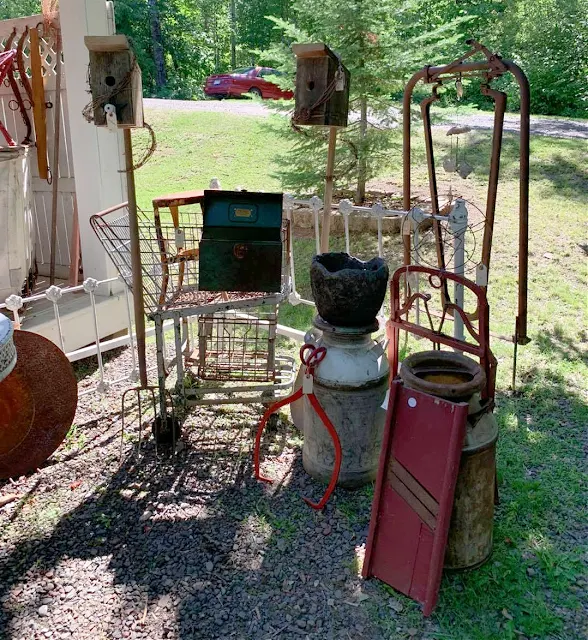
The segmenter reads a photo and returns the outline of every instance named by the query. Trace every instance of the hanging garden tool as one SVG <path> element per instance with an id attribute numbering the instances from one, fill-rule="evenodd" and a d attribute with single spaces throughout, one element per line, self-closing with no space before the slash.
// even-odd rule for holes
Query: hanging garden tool
<path id="1" fill-rule="evenodd" d="M 0 83 L 2 83 L 13 63 L 15 52 L 11 50 L 0 53 Z M 16 143 L 2 122 L 0 120 L 0 132 L 3 136 L 8 146 L 11 147 L 16 146 Z"/>
<path id="2" fill-rule="evenodd" d="M 499 172 L 504 115 L 506 106 L 506 94 L 491 88 L 491 82 L 508 73 L 514 76 L 519 86 L 520 94 L 520 167 L 519 192 L 518 308 L 513 338 L 514 350 L 513 387 L 515 378 L 517 345 L 528 343 L 527 325 L 528 249 L 530 97 L 529 83 L 523 71 L 514 62 L 505 60 L 474 40 L 468 40 L 471 49 L 458 59 L 446 65 L 433 67 L 427 66 L 413 75 L 406 87 L 403 99 L 403 209 L 411 210 L 411 123 L 410 112 L 413 90 L 419 81 L 433 85 L 433 94 L 421 103 L 424 128 L 432 207 L 434 213 L 439 211 L 439 205 L 429 111 L 430 104 L 438 100 L 437 91 L 445 83 L 458 80 L 461 85 L 462 78 L 482 77 L 481 93 L 494 100 L 495 112 L 483 241 L 482 246 L 482 256 L 479 266 L 479 285 L 486 287 L 488 282 Z M 442 271 L 446 269 L 441 238 L 436 234 L 438 266 Z M 404 264 L 411 264 L 410 236 L 405 236 Z M 472 61 L 468 59 L 479 53 L 485 56 L 484 61 Z M 442 290 L 443 303 L 449 300 L 447 291 Z M 461 175 L 465 175 L 468 166 L 464 165 Z"/>
<path id="3" fill-rule="evenodd" d="M 39 34 L 37 28 L 32 28 L 29 33 L 30 35 L 30 57 L 31 83 L 33 98 L 33 117 L 35 129 L 35 137 L 37 156 L 37 165 L 40 179 L 49 180 L 50 175 L 47 154 L 47 137 L 46 114 L 47 104 L 45 100 L 45 92 L 40 48 L 41 46 Z"/>
<path id="4" fill-rule="evenodd" d="M 313 386 L 314 370 L 326 356 L 327 352 L 326 347 L 316 347 L 311 344 L 304 344 L 300 350 L 300 358 L 305 369 L 301 388 L 289 396 L 271 405 L 267 410 L 261 420 L 257 431 L 254 449 L 254 470 L 256 479 L 270 483 L 274 482 L 260 473 L 260 448 L 261 438 L 265 427 L 271 415 L 280 409 L 306 396 L 332 438 L 335 451 L 335 462 L 328 487 L 320 501 L 316 503 L 307 498 L 303 498 L 306 503 L 314 509 L 320 510 L 325 506 L 336 486 L 342 461 L 342 453 L 341 444 L 336 430 L 313 392 Z"/>
<path id="5" fill-rule="evenodd" d="M 19 74 L 19 80 L 25 90 L 29 104 L 28 108 L 32 108 L 33 102 L 33 95 L 30 81 L 26 71 L 26 67 L 24 57 L 24 50 L 25 42 L 29 34 L 29 27 L 27 26 L 21 35 L 18 42 L 16 51 L 17 53 L 16 61 Z"/>
<path id="6" fill-rule="evenodd" d="M 9 66 L 6 73 L 6 78 L 14 95 L 14 99 L 9 101 L 8 106 L 13 111 L 18 110 L 21 116 L 26 128 L 25 136 L 22 141 L 21 145 L 29 145 L 31 142 L 32 129 L 30 120 L 16 80 L 14 76 L 14 66 L 18 59 L 18 47 L 14 56 L 12 65 Z M 5 43 L 5 52 L 12 51 L 12 46 L 16 36 L 16 30 L 15 28 Z"/>

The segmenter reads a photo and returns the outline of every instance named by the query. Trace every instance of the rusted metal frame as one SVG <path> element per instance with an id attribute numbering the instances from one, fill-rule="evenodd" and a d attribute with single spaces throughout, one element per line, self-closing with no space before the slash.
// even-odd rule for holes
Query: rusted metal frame
<path id="1" fill-rule="evenodd" d="M 504 120 L 507 95 L 503 92 L 491 89 L 488 83 L 481 87 L 481 93 L 493 99 L 495 104 L 494 115 L 494 122 L 491 157 L 486 209 L 486 216 L 482 249 L 482 264 L 487 268 L 487 275 L 489 275 L 491 252 L 497 195 Z"/>
<path id="2" fill-rule="evenodd" d="M 15 98 L 20 113 L 26 128 L 26 134 L 21 144 L 25 145 L 29 145 L 31 141 L 32 126 L 18 87 L 18 85 L 14 77 L 14 71 L 13 69 L 14 61 L 18 59 L 18 53 L 15 51 L 13 60 L 10 64 L 6 72 L 6 78 L 7 78 Z M 6 42 L 4 51 L 8 52 L 12 50 L 12 45 L 16 36 L 16 29 L 14 29 Z"/>
<path id="3" fill-rule="evenodd" d="M 520 67 L 512 61 L 504 61 L 505 65 L 515 78 L 519 86 L 520 96 L 520 161 L 519 204 L 519 272 L 518 312 L 516 320 L 514 340 L 516 344 L 526 345 L 530 340 L 527 334 L 528 300 L 528 239 L 529 229 L 528 225 L 529 209 L 529 180 L 530 158 L 530 89 L 528 79 Z M 513 374 L 516 372 L 516 357 Z"/>
<path id="4" fill-rule="evenodd" d="M 23 52 L 25 40 L 29 33 L 29 27 L 27 26 L 19 39 L 17 46 L 17 55 L 16 60 L 19 73 L 19 79 L 26 93 L 31 106 L 33 106 L 33 95 L 31 85 L 28 77 L 26 71 Z"/>
<path id="5" fill-rule="evenodd" d="M 520 93 L 520 163 L 519 204 L 519 280 L 518 313 L 516 319 L 514 340 L 515 344 L 527 344 L 529 340 L 527 333 L 528 303 L 528 231 L 529 185 L 530 111 L 530 91 L 528 79 L 520 67 L 513 62 L 501 60 L 498 56 L 491 55 L 487 61 L 477 62 L 464 62 L 465 56 L 445 66 L 432 67 L 428 66 L 414 74 L 407 83 L 403 97 L 403 208 L 408 211 L 411 207 L 411 143 L 410 138 L 411 130 L 410 111 L 412 95 L 416 84 L 422 80 L 426 83 L 437 82 L 443 75 L 458 73 L 462 75 L 477 71 L 485 71 L 490 80 L 510 71 L 517 81 Z M 411 261 L 410 252 L 410 236 L 404 236 L 404 263 L 408 265 Z M 481 45 L 474 43 L 479 51 L 488 51 Z M 516 348 L 514 368 L 516 372 Z"/>
<path id="6" fill-rule="evenodd" d="M 443 326 L 447 315 L 455 317 L 455 312 L 458 313 L 471 336 L 475 340 L 479 342 L 480 340 L 479 332 L 476 332 L 471 322 L 471 317 L 459 306 L 453 303 L 448 303 L 444 306 L 439 326 L 437 331 L 441 332 Z"/>
<path id="7" fill-rule="evenodd" d="M 495 391 L 496 360 L 490 349 L 489 320 L 489 309 L 485 290 L 470 280 L 452 273 L 417 265 L 406 265 L 396 270 L 391 278 L 390 284 L 391 298 L 391 313 L 386 330 L 389 341 L 388 356 L 393 377 L 397 375 L 399 362 L 399 332 L 402 330 L 430 340 L 437 345 L 443 345 L 472 354 L 480 358 L 480 363 L 487 376 L 486 386 L 482 395 L 483 399 L 493 400 Z M 456 282 L 468 289 L 475 295 L 477 300 L 478 330 L 478 344 L 475 345 L 455 338 L 402 319 L 401 315 L 407 315 L 408 311 L 400 305 L 400 279 L 412 273 L 420 273 L 428 275 L 430 284 L 433 277 L 437 277 L 440 281 L 439 289 L 447 281 Z"/>
<path id="8" fill-rule="evenodd" d="M 424 99 L 421 103 L 421 115 L 423 122 L 426 154 L 427 160 L 432 213 L 435 216 L 439 215 L 439 209 L 438 192 L 436 176 L 433 143 L 431 127 L 430 112 L 431 104 L 439 99 L 437 91 L 441 85 L 440 81 L 438 84 L 433 87 L 432 95 Z M 438 268 L 442 270 L 446 269 L 444 250 L 440 223 L 437 219 L 433 219 L 433 226 Z M 444 286 L 441 291 L 443 307 L 450 300 L 448 288 Z"/>

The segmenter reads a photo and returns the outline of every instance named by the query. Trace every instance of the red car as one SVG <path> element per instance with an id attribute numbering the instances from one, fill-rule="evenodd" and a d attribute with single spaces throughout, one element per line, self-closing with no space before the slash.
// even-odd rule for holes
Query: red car
<path id="1" fill-rule="evenodd" d="M 292 91 L 283 90 L 275 84 L 265 79 L 266 77 L 281 75 L 280 71 L 267 67 L 249 67 L 235 70 L 226 74 L 211 75 L 207 78 L 204 90 L 207 96 L 220 99 L 229 97 L 240 96 L 246 93 L 265 99 L 291 99 L 293 95 Z"/>

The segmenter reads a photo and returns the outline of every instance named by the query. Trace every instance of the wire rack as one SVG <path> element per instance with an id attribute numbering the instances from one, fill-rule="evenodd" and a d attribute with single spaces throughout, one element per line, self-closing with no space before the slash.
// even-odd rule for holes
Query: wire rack
<path id="1" fill-rule="evenodd" d="M 271 306 L 255 307 L 242 312 L 235 310 L 227 312 L 203 315 L 198 317 L 198 347 L 187 362 L 197 364 L 197 377 L 203 380 L 264 383 L 276 381 L 276 342 L 278 309 L 276 304 Z"/>
<path id="2" fill-rule="evenodd" d="M 276 296 L 283 298 L 287 295 L 289 279 L 287 273 L 288 259 L 287 252 L 288 242 L 284 242 L 282 291 L 273 295 L 263 292 L 219 292 L 199 291 L 198 284 L 199 245 L 202 234 L 202 214 L 182 208 L 177 222 L 156 221 L 152 212 L 138 211 L 140 254 L 145 310 L 149 314 L 191 309 L 196 313 L 206 312 L 207 307 L 212 311 L 241 306 L 252 306 Z M 91 225 L 97 236 L 126 285 L 132 290 L 132 278 L 129 217 L 127 206 L 91 216 Z"/>

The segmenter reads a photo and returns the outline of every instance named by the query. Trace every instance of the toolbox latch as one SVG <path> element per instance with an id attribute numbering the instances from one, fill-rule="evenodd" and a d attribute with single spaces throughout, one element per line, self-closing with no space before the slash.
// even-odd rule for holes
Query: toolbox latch
<path id="1" fill-rule="evenodd" d="M 235 258 L 241 260 L 245 258 L 248 251 L 248 246 L 245 244 L 238 243 L 240 244 L 235 244 L 233 248 L 233 254 Z"/>

